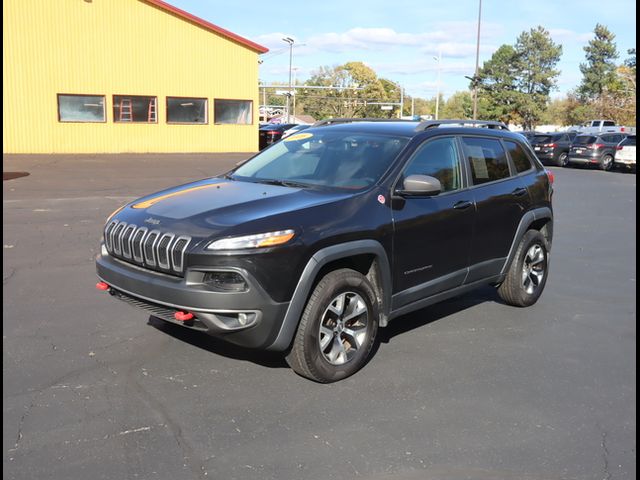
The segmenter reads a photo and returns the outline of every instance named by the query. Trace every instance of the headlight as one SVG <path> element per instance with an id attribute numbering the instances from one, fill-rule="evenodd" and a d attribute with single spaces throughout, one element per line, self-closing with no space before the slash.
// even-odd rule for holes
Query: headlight
<path id="1" fill-rule="evenodd" d="M 216 240 L 207 246 L 207 250 L 230 250 L 269 247 L 280 245 L 289 241 L 294 237 L 295 233 L 292 229 L 286 230 L 235 237 Z"/>

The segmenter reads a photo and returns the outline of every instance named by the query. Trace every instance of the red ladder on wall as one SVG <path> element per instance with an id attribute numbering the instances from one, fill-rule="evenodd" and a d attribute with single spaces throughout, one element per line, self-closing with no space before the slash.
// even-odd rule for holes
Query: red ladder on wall
<path id="1" fill-rule="evenodd" d="M 128 98 L 122 98 L 120 102 L 119 121 L 123 122 L 124 121 L 129 121 L 129 122 L 133 121 L 132 106 L 132 100 Z"/>
<path id="2" fill-rule="evenodd" d="M 153 123 L 157 122 L 156 121 L 156 98 L 154 97 L 149 101 L 148 112 L 148 122 Z"/>

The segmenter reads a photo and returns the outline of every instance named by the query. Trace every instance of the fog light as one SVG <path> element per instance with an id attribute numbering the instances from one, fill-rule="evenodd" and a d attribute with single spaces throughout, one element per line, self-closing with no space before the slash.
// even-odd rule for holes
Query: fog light
<path id="1" fill-rule="evenodd" d="M 248 286 L 243 276 L 237 272 L 231 271 L 214 271 L 212 272 L 206 272 L 203 278 L 203 283 L 208 285 L 217 290 L 228 292 L 243 292 L 248 290 Z"/>

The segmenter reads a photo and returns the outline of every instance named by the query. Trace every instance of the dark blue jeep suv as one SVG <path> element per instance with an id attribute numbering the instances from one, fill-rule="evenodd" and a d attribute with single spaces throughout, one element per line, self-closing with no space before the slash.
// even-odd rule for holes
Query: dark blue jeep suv
<path id="1" fill-rule="evenodd" d="M 98 288 L 147 311 L 153 316 L 214 335 L 241 346 L 281 351 L 295 372 L 319 382 L 332 382 L 347 377 L 362 367 L 371 353 L 378 329 L 396 317 L 487 284 L 496 286 L 501 299 L 519 308 L 536 303 L 546 284 L 553 229 L 552 175 L 542 167 L 528 143 L 498 122 L 447 121 L 411 122 L 330 120 L 283 139 L 226 174 L 169 189 L 132 202 L 113 213 L 106 223 L 101 251 L 97 258 Z"/>

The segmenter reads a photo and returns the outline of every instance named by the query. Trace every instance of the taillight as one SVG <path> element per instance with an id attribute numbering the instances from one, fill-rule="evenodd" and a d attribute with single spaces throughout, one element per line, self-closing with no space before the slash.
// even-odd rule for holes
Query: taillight
<path id="1" fill-rule="evenodd" d="M 543 147 L 554 148 L 557 146 L 555 143 L 552 143 L 548 144 L 544 144 Z"/>
<path id="2" fill-rule="evenodd" d="M 622 146 L 618 145 L 616 146 L 616 150 L 622 150 L 623 148 Z"/>
<path id="3" fill-rule="evenodd" d="M 277 131 L 266 131 L 266 134 L 275 135 L 279 134 L 279 132 Z"/>
<path id="4" fill-rule="evenodd" d="M 587 146 L 587 148 L 591 149 L 595 149 L 596 150 L 605 147 L 605 144 L 597 143 L 596 144 L 592 144 Z"/>
<path id="5" fill-rule="evenodd" d="M 553 185 L 555 178 L 553 172 L 547 169 L 545 169 L 545 173 L 547 176 L 549 180 L 550 185 Z"/>

